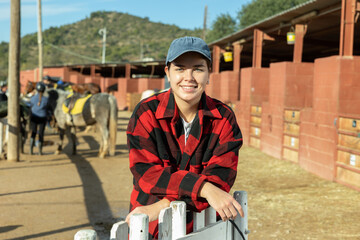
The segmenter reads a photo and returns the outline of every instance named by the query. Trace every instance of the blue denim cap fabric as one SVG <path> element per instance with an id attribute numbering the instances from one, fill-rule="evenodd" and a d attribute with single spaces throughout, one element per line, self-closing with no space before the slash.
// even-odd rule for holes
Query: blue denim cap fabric
<path id="1" fill-rule="evenodd" d="M 173 40 L 169 48 L 166 60 L 166 65 L 168 65 L 168 63 L 173 61 L 180 56 L 185 53 L 190 52 L 195 52 L 199 53 L 209 60 L 211 63 L 211 53 L 209 48 L 205 41 L 200 38 L 186 36 L 188 37 L 184 37 Z"/>

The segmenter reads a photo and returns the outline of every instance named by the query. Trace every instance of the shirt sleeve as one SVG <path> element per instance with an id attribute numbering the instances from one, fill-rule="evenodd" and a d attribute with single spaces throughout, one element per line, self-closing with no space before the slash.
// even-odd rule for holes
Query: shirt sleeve
<path id="1" fill-rule="evenodd" d="M 156 139 L 153 139 L 151 132 L 161 130 L 156 126 L 155 121 L 151 121 L 150 114 L 142 113 L 140 117 L 138 115 L 134 114 L 130 120 L 127 132 L 130 164 L 130 169 L 134 177 L 134 187 L 149 195 L 153 195 L 160 199 L 166 198 L 170 201 L 177 200 L 181 196 L 188 196 L 190 197 L 196 195 L 205 178 L 194 173 L 184 170 L 174 171 L 171 166 L 165 166 L 165 160 L 160 158 L 157 151 Z"/>
<path id="2" fill-rule="evenodd" d="M 239 150 L 243 143 L 242 135 L 233 112 L 229 110 L 229 114 L 224 117 L 219 123 L 214 126 L 213 132 L 219 134 L 219 139 L 212 153 L 212 156 L 206 164 L 204 164 L 204 168 L 200 175 L 200 176 L 205 178 L 205 181 L 210 182 L 224 191 L 229 192 L 235 181 L 237 175 L 238 155 Z M 186 202 L 193 207 L 198 211 L 201 211 L 210 206 L 202 197 L 198 197 Z"/>
<path id="3" fill-rule="evenodd" d="M 149 195 L 153 195 L 160 199 L 165 198 L 170 201 L 179 200 L 184 200 L 194 211 L 201 211 L 209 206 L 206 200 L 198 196 L 204 181 L 207 181 L 212 183 L 225 191 L 229 192 L 236 178 L 238 158 L 238 151 L 242 144 L 242 139 L 241 132 L 236 122 L 235 115 L 231 112 L 229 115 L 218 121 L 213 130 L 218 136 L 218 140 L 212 152 L 212 156 L 207 162 L 203 163 L 204 168 L 202 172 L 198 174 L 185 170 L 174 170 L 172 167 L 165 164 L 166 159 L 161 159 L 158 155 L 156 140 L 153 137 L 152 131 L 159 131 L 160 129 L 151 118 L 154 117 L 150 113 L 134 114 L 130 120 L 127 132 L 130 164 L 130 169 L 134 177 L 134 187 Z"/>

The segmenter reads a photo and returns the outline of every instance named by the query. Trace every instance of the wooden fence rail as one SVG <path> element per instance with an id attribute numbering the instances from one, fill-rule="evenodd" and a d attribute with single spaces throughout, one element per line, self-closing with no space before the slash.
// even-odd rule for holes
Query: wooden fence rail
<path id="1" fill-rule="evenodd" d="M 243 191 L 236 191 L 233 196 L 241 205 L 245 215 L 242 219 L 239 215 L 232 223 L 229 221 L 216 221 L 216 211 L 211 207 L 199 213 L 194 213 L 194 230 L 191 234 L 186 234 L 186 202 L 178 201 L 171 202 L 170 207 L 161 210 L 158 220 L 159 222 L 159 240 L 221 240 L 248 240 L 248 225 L 247 192 Z M 113 225 L 110 234 L 110 240 L 149 240 L 148 231 L 149 220 L 147 215 L 143 214 L 134 214 L 130 219 L 130 229 L 125 221 L 121 221 Z M 97 236 L 95 230 L 80 230 L 75 235 L 74 240 L 96 240 Z M 233 223 L 235 223 L 243 235 L 244 239 L 234 226 Z"/>

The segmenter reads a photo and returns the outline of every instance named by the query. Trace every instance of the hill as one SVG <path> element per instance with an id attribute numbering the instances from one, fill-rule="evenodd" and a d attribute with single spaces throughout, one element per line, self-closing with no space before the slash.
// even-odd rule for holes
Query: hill
<path id="1" fill-rule="evenodd" d="M 140 57 L 153 58 L 157 60 L 165 59 L 169 45 L 174 38 L 188 35 L 201 36 L 201 29 L 190 30 L 182 29 L 174 25 L 152 22 L 147 17 L 143 18 L 124 13 L 114 12 L 99 11 L 93 13 L 87 18 L 72 24 L 65 25 L 60 27 L 52 27 L 43 31 L 44 49 L 44 66 L 49 66 L 71 64 L 76 64 L 97 63 L 101 62 L 102 52 L 102 37 L 99 33 L 99 30 L 105 27 L 107 32 L 106 41 L 106 63 L 116 63 L 140 60 Z M 21 40 L 21 70 L 32 69 L 36 67 L 38 63 L 37 33 L 25 35 Z M 0 45 L 0 81 L 7 78 L 8 64 L 8 43 L 2 42 Z"/>

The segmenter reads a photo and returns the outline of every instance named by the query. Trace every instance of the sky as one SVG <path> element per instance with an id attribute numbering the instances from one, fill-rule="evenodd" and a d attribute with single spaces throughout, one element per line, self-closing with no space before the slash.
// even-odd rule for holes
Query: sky
<path id="1" fill-rule="evenodd" d="M 209 28 L 218 15 L 229 13 L 234 19 L 242 5 L 251 1 L 249 0 L 180 0 L 176 1 L 172 0 L 42 0 L 42 27 L 43 31 L 51 27 L 57 27 L 76 22 L 90 16 L 91 13 L 97 11 L 113 11 L 131 14 L 140 17 L 148 17 L 150 21 L 176 25 L 181 28 L 187 29 L 202 28 L 203 24 L 205 6 L 207 6 L 207 27 Z M 37 0 L 21 0 L 21 36 L 37 32 Z M 0 42 L 4 41 L 9 43 L 10 33 L 10 0 L 0 0 Z"/>

